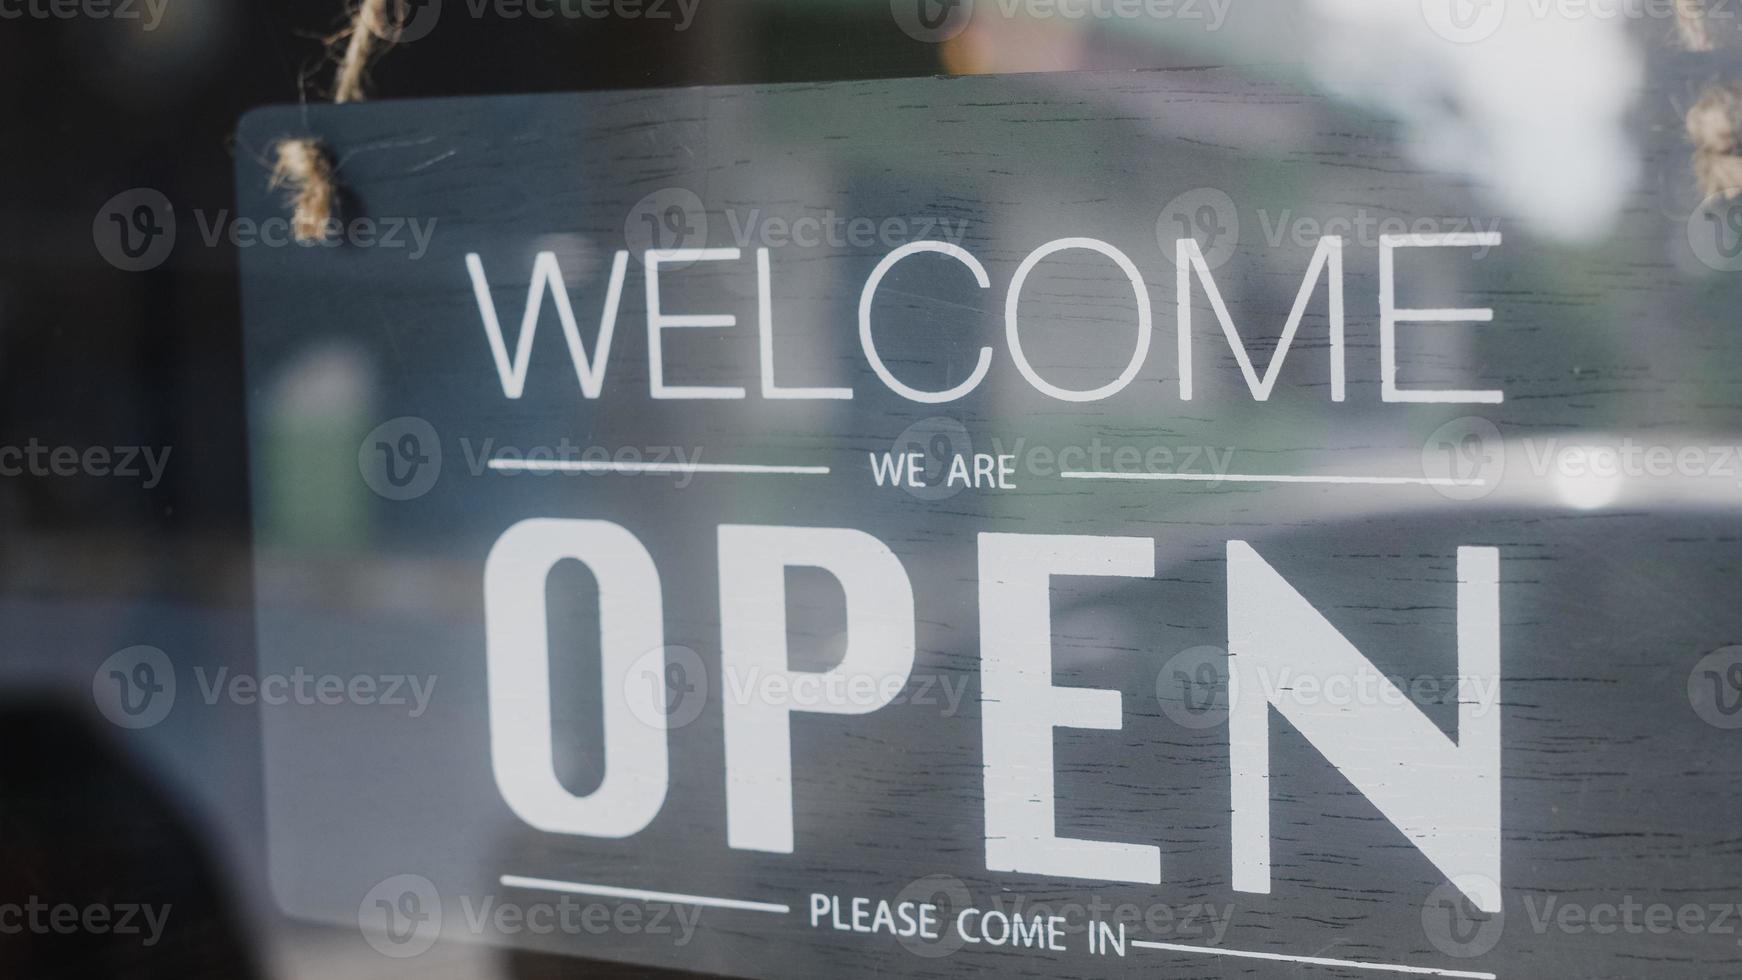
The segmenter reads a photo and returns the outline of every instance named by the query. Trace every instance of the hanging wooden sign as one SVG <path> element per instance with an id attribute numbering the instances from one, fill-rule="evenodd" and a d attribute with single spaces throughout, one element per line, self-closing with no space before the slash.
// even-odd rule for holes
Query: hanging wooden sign
<path id="1" fill-rule="evenodd" d="M 1708 261 L 1666 271 L 1660 250 L 1711 252 L 1676 226 L 1577 250 L 1547 240 L 1478 182 L 1428 173 L 1387 123 L 1274 80 L 1205 72 L 997 77 L 405 102 L 255 112 L 242 125 L 243 146 L 316 136 L 344 192 L 321 242 L 269 235 L 243 250 L 262 673 L 302 680 L 263 700 L 273 887 L 290 915 L 359 926 L 385 956 L 419 956 L 439 942 L 484 941 L 612 961 L 746 976 L 1196 976 L 1703 977 L 1735 959 L 1734 752 L 1742 709 L 1742 618 L 1734 601 L 1735 385 L 1707 368 L 1736 360 L 1737 333 L 1713 331 L 1697 364 L 1644 344 L 1618 310 L 1672 301 L 1724 272 Z M 243 155 L 239 213 L 265 227 L 288 219 L 261 163 Z"/>

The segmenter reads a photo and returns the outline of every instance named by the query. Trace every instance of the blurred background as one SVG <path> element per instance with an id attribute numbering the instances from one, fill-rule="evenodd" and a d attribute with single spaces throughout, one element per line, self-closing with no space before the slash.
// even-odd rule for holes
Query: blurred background
<path id="1" fill-rule="evenodd" d="M 0 891 L 27 894 L 51 881 L 84 901 L 173 900 L 177 913 L 157 947 L 110 952 L 78 939 L 0 937 L 0 962 L 52 976 L 400 976 L 404 965 L 375 955 L 355 932 L 290 924 L 265 899 L 259 727 L 252 708 L 222 703 L 134 731 L 108 723 L 92 706 L 93 679 L 115 652 L 148 644 L 191 666 L 252 670 L 254 654 L 238 253 L 223 237 L 208 241 L 199 220 L 233 210 L 235 156 L 263 152 L 234 138 L 239 116 L 256 106 L 328 99 L 333 68 L 324 39 L 348 22 L 344 4 L 327 0 L 169 0 L 123 8 L 0 1 L 0 443 L 42 463 L 0 478 L 0 863 Z M 1639 207 L 1651 210 L 1649 259 L 1688 287 L 1675 295 L 1689 321 L 1724 323 L 1735 288 L 1682 234 L 1709 199 L 1696 185 L 1684 116 L 1710 84 L 1742 74 L 1729 49 L 1737 19 L 1699 14 L 1700 4 L 1642 5 L 1636 15 L 1486 18 L 1506 4 L 1445 0 L 1201 0 L 1162 18 L 973 15 L 932 0 L 703 0 L 668 17 L 473 15 L 461 0 L 420 0 L 411 21 L 428 27 L 371 66 L 375 99 L 969 74 L 1252 66 L 1338 97 L 1408 142 L 1422 167 L 1480 184 L 1491 212 L 1518 216 L 1531 235 L 1575 251 L 1604 248 Z M 108 202 L 143 188 L 162 194 L 179 219 L 173 247 L 158 256 L 118 258 L 100 245 Z M 445 946 L 415 963 L 420 976 L 554 976 L 624 970 Z M 1592 343 L 1595 363 L 1626 363 L 1628 345 L 1712 375 L 1719 405 L 1733 405 L 1733 380 L 1704 360 L 1698 334 L 1607 331 Z M 96 475 L 84 454 L 93 447 L 136 454 L 139 476 Z M 1230 118 L 1217 138 L 1237 154 L 1249 120 Z"/>

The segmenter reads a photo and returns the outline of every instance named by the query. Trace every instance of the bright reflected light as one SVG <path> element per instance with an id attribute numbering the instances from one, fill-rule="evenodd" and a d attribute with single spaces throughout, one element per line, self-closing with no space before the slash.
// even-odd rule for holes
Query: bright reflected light
<path id="1" fill-rule="evenodd" d="M 1379 98 L 1407 125 L 1411 152 L 1426 167 L 1468 175 L 1493 188 L 1497 206 L 1528 221 L 1536 232 L 1567 241 L 1586 242 L 1602 237 L 1618 218 L 1638 171 L 1637 154 L 1626 134 L 1626 116 L 1644 77 L 1641 56 L 1629 41 L 1625 21 L 1559 6 L 1441 0 L 1376 3 L 1371 0 L 1308 0 L 1328 28 L 1315 45 L 1315 70 L 1326 85 L 1359 98 Z"/>
<path id="2" fill-rule="evenodd" d="M 1611 505 L 1617 501 L 1621 494 L 1625 477 L 1618 475 L 1600 475 L 1590 472 L 1576 473 L 1559 471 L 1554 474 L 1554 487 L 1559 500 L 1567 506 L 1580 510 L 1597 510 Z"/>

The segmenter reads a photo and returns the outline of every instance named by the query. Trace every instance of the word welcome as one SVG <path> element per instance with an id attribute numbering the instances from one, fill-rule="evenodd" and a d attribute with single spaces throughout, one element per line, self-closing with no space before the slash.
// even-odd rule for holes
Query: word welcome
<path id="1" fill-rule="evenodd" d="M 1149 290 L 1138 265 L 1108 242 L 1081 237 L 1056 239 L 1032 250 L 1016 269 L 1005 292 L 1003 315 L 1008 355 L 1023 379 L 1047 397 L 1067 403 L 1099 402 L 1123 393 L 1146 368 L 1155 327 Z M 1052 257 L 1066 251 L 1090 251 L 1103 257 L 1132 290 L 1136 312 L 1133 353 L 1111 381 L 1091 389 L 1064 388 L 1045 379 L 1023 350 L 1021 304 L 1028 279 Z M 1196 240 L 1180 239 L 1176 249 L 1178 396 L 1183 401 L 1193 400 L 1193 282 L 1202 288 L 1255 401 L 1268 401 L 1321 279 L 1326 281 L 1332 401 L 1346 400 L 1343 239 L 1329 235 L 1318 240 L 1301 287 L 1267 367 L 1259 374 Z M 582 397 L 597 400 L 603 391 L 631 256 L 622 249 L 615 254 L 591 351 L 584 343 L 561 265 L 555 252 L 538 252 L 512 356 L 481 255 L 469 253 L 465 260 L 488 344 L 505 396 L 513 401 L 524 396 L 535 337 L 547 292 L 554 303 Z M 1382 399 L 1387 402 L 1496 404 L 1505 400 L 1503 391 L 1405 388 L 1397 374 L 1400 324 L 1489 323 L 1492 309 L 1407 309 L 1396 306 L 1395 252 L 1402 249 L 1495 248 L 1503 241 L 1499 232 L 1382 236 L 1379 254 Z M 651 249 L 643 253 L 649 394 L 658 400 L 733 400 L 746 398 L 748 386 L 671 384 L 665 377 L 664 335 L 668 331 L 736 328 L 737 316 L 719 313 L 667 314 L 662 292 L 667 266 L 742 262 L 745 254 L 740 248 Z M 993 288 L 988 270 L 971 251 L 949 242 L 918 241 L 894 249 L 877 264 L 860 291 L 857 328 L 864 357 L 880 381 L 900 397 L 921 404 L 942 404 L 966 398 L 986 380 L 996 356 L 993 347 L 983 346 L 969 375 L 946 390 L 916 388 L 898 378 L 874 335 L 874 313 L 881 284 L 897 266 L 910 261 L 951 262 L 963 268 L 982 291 Z M 777 382 L 771 250 L 759 247 L 755 252 L 761 397 L 772 400 L 851 400 L 856 392 L 840 386 L 787 386 Z"/>

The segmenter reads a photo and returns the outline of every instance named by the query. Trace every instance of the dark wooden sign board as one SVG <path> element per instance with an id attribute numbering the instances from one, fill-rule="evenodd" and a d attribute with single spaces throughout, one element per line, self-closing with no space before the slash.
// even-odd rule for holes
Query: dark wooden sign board
<path id="1" fill-rule="evenodd" d="M 1699 220 L 1650 179 L 1603 244 L 1557 244 L 1472 179 L 1433 175 L 1388 121 L 1250 71 L 1001 77 L 407 102 L 255 112 L 240 130 L 239 214 L 267 228 L 285 212 L 255 156 L 281 136 L 317 134 L 340 162 L 345 227 L 330 248 L 267 242 L 244 250 L 262 672 L 309 679 L 264 708 L 274 889 L 288 914 L 361 927 L 383 955 L 410 957 L 435 942 L 474 941 L 732 975 L 1716 977 L 1738 970 L 1738 756 L 1736 476 L 1722 477 L 1721 445 L 1736 432 L 1741 335 L 1718 316 L 1731 274 L 1697 261 Z M 1646 147 L 1653 179 L 1684 167 L 1673 133 Z M 1641 469 L 1616 480 L 1578 465 L 1589 445 Z M 1245 370 L 1206 290 L 1211 282 L 1249 360 Z M 1179 347 L 1182 254 L 1193 343 Z M 1272 378 L 1265 372 L 1296 309 L 1299 325 Z M 1698 449 L 1657 475 L 1653 448 Z"/>

